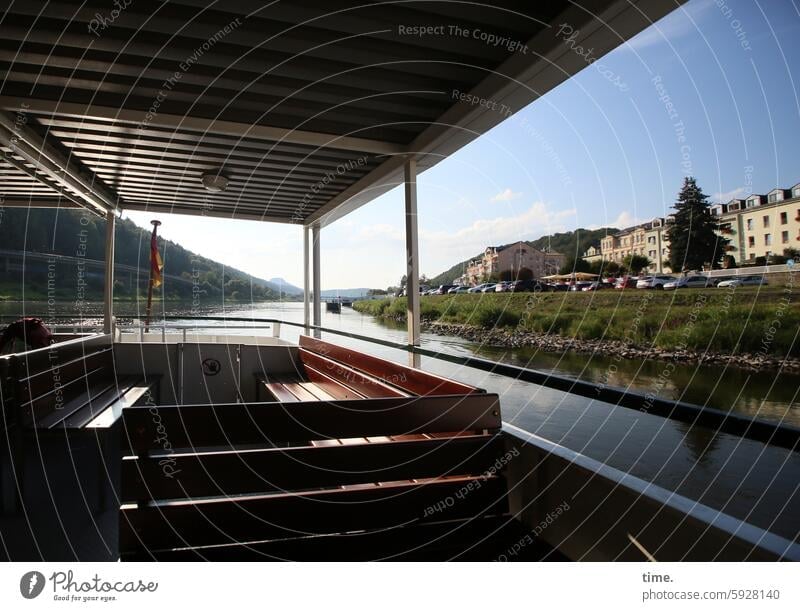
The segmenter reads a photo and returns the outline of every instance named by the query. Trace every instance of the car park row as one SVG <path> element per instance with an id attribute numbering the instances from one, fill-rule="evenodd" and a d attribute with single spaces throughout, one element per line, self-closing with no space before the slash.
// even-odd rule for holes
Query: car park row
<path id="1" fill-rule="evenodd" d="M 678 277 L 669 275 L 629 276 L 599 279 L 594 281 L 571 281 L 549 282 L 542 280 L 527 280 L 503 281 L 495 283 L 487 282 L 472 287 L 448 284 L 433 288 L 421 287 L 420 295 L 437 295 L 471 293 L 534 292 L 588 292 L 609 289 L 616 289 L 620 290 L 628 288 L 663 290 L 674 290 L 686 288 L 701 288 L 751 286 L 763 286 L 769 284 L 764 276 L 711 277 L 700 274 L 687 274 Z"/>

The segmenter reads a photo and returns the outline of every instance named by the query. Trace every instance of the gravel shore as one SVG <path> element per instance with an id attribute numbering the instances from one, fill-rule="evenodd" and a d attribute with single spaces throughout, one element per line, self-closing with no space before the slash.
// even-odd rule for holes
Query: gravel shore
<path id="1" fill-rule="evenodd" d="M 592 354 L 629 359 L 649 359 L 679 362 L 689 364 L 695 363 L 727 365 L 754 371 L 775 370 L 781 369 L 800 372 L 800 359 L 788 357 L 784 359 L 772 355 L 756 354 L 735 354 L 703 353 L 687 350 L 664 349 L 656 347 L 633 346 L 617 340 L 583 339 L 564 337 L 552 334 L 543 334 L 510 328 L 499 328 L 487 329 L 475 326 L 427 321 L 422 321 L 422 327 L 424 331 L 444 336 L 455 336 L 474 342 L 498 347 L 513 348 L 536 348 L 548 352 L 571 352 Z"/>

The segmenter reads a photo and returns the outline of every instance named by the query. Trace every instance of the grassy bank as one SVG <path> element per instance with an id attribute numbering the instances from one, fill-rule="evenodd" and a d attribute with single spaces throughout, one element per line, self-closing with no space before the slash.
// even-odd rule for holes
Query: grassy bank
<path id="1" fill-rule="evenodd" d="M 619 340 L 631 345 L 725 353 L 740 352 L 800 356 L 800 338 L 794 342 L 800 323 L 797 289 L 778 287 L 732 289 L 694 289 L 671 292 L 634 290 L 592 293 L 492 294 L 429 296 L 421 298 L 421 313 L 424 321 L 469 325 L 486 329 L 505 329 L 581 339 L 600 339 Z M 354 308 L 362 313 L 399 320 L 405 320 L 406 298 L 354 302 Z"/>

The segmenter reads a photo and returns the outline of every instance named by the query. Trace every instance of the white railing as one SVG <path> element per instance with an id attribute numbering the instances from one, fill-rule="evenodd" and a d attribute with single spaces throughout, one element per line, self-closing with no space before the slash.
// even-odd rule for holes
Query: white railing
<path id="1" fill-rule="evenodd" d="M 270 335 L 255 334 L 251 337 L 269 338 L 276 340 L 280 338 L 281 326 L 280 322 L 273 322 L 266 324 L 226 325 L 218 325 L 178 324 L 168 321 L 146 324 L 141 321 L 136 321 L 132 324 L 116 325 L 114 331 L 114 341 L 121 342 L 137 341 L 141 342 L 158 341 L 162 343 L 194 343 L 208 341 L 217 342 L 219 337 L 227 341 L 230 336 L 226 331 L 247 331 L 272 330 Z M 200 330 L 207 331 L 217 331 L 209 333 L 199 333 Z"/>

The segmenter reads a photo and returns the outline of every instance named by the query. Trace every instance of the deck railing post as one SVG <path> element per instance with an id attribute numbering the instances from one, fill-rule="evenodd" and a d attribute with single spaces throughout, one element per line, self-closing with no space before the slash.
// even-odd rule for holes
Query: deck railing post
<path id="1" fill-rule="evenodd" d="M 312 239 L 313 293 L 313 324 L 316 326 L 321 326 L 321 288 L 320 265 L 320 223 L 315 223 L 312 227 Z M 319 331 L 315 329 L 315 336 L 320 336 Z"/>
<path id="2" fill-rule="evenodd" d="M 310 301 L 311 297 L 310 274 L 309 248 L 310 232 L 309 226 L 304 226 L 303 231 L 303 264 L 304 286 L 304 321 L 306 333 L 308 333 L 311 320 L 311 306 Z"/>
<path id="3" fill-rule="evenodd" d="M 106 215 L 105 267 L 104 298 L 104 322 L 103 327 L 104 333 L 113 335 L 114 324 L 113 311 L 114 260 L 115 224 L 115 214 L 113 210 L 109 210 Z"/>
<path id="4" fill-rule="evenodd" d="M 405 201 L 406 256 L 407 262 L 406 285 L 407 311 L 408 342 L 409 346 L 420 346 L 420 307 L 419 284 L 418 235 L 417 191 L 417 168 L 415 159 L 410 158 L 406 160 L 404 169 Z M 409 351 L 409 362 L 411 366 L 419 367 L 419 355 Z"/>

